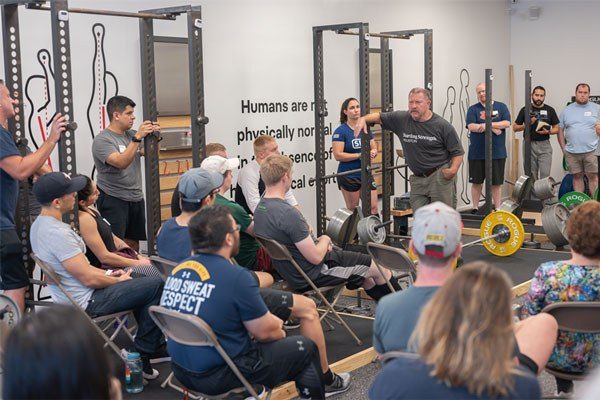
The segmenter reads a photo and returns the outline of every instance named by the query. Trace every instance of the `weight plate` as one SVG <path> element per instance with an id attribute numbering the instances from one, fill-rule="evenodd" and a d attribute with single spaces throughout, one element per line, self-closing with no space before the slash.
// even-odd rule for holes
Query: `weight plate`
<path id="1" fill-rule="evenodd" d="M 365 244 L 370 243 L 368 242 L 380 243 L 380 244 L 384 242 L 386 238 L 386 231 L 384 227 L 378 228 L 376 227 L 382 223 L 379 218 L 373 215 L 363 218 L 359 220 L 357 226 L 357 231 L 360 243 Z"/>
<path id="2" fill-rule="evenodd" d="M 480 230 L 481 238 L 489 237 L 502 229 L 508 229 L 508 238 L 503 238 L 499 240 L 495 238 L 489 239 L 482 242 L 487 251 L 496 256 L 509 256 L 517 252 L 521 247 L 523 243 L 525 234 L 523 226 L 519 218 L 508 211 L 498 210 L 489 214 L 482 222 Z"/>
<path id="3" fill-rule="evenodd" d="M 574 191 L 566 193 L 561 197 L 559 201 L 563 204 L 570 210 L 574 208 L 578 205 L 584 202 L 591 200 L 590 196 L 584 193 Z"/>
<path id="4" fill-rule="evenodd" d="M 556 197 L 558 193 L 558 186 L 553 178 L 549 176 L 549 177 L 537 180 L 534 182 L 533 191 L 534 195 L 540 200 L 544 200 Z"/>
<path id="5" fill-rule="evenodd" d="M 521 204 L 529 195 L 531 191 L 532 185 L 532 181 L 530 177 L 525 175 L 523 175 L 515 182 L 512 193 L 511 198 L 519 204 Z"/>
<path id="6" fill-rule="evenodd" d="M 413 249 L 410 245 L 409 248 L 408 255 L 409 257 L 417 267 L 418 270 L 418 260 L 417 256 L 413 250 Z M 458 265 L 458 259 L 453 260 L 452 269 L 456 269 Z"/>
<path id="7" fill-rule="evenodd" d="M 544 207 L 541 214 L 542 226 L 549 240 L 557 247 L 561 247 L 569 243 L 568 242 L 566 232 L 566 223 L 570 215 L 569 209 L 561 202 L 553 205 Z"/>
<path id="8" fill-rule="evenodd" d="M 3 313 L 2 318 L 0 321 L 0 339 L 3 341 L 6 337 L 10 329 L 16 325 L 19 321 L 21 316 L 20 311 L 16 303 L 10 298 L 4 295 L 0 294 L 0 309 Z"/>
<path id="9" fill-rule="evenodd" d="M 326 233 L 336 245 L 343 248 L 345 245 L 344 240 L 351 239 L 347 234 L 349 229 L 353 229 L 353 225 L 356 218 L 356 210 L 352 211 L 346 208 L 341 208 L 336 211 L 330 219 L 326 229 Z"/>
<path id="10" fill-rule="evenodd" d="M 522 209 L 518 203 L 512 199 L 507 199 L 502 202 L 502 203 L 499 208 L 499 210 L 506 211 L 511 213 L 515 215 L 519 218 L 521 218 L 523 210 Z"/>

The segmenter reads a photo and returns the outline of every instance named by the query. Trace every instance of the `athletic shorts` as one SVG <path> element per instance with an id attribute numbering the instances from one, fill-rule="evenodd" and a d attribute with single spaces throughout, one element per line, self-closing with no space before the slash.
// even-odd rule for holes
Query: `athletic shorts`
<path id="1" fill-rule="evenodd" d="M 23 288 L 29 286 L 29 279 L 22 256 L 22 245 L 14 228 L 7 230 L 0 230 L 0 289 L 5 290 L 13 290 Z"/>
<path id="2" fill-rule="evenodd" d="M 334 249 L 327 253 L 323 261 L 323 266 L 318 277 L 313 281 L 317 287 L 334 286 L 345 284 L 348 289 L 353 290 L 361 287 L 368 272 L 371 264 L 371 257 L 366 254 L 334 248 Z M 298 291 L 303 292 L 312 289 L 307 286 Z"/>
<path id="3" fill-rule="evenodd" d="M 125 239 L 142 241 L 147 239 L 146 234 L 146 217 L 144 200 L 136 201 L 125 201 L 107 194 L 100 190 L 100 194 L 97 202 L 97 206 L 100 213 L 110 224 L 112 232 L 120 238 Z"/>
<path id="4" fill-rule="evenodd" d="M 356 192 L 360 190 L 362 185 L 360 177 L 338 176 L 337 178 L 338 188 L 344 190 L 348 192 Z M 377 190 L 376 184 L 372 175 L 369 175 L 368 182 L 372 190 Z"/>
<path id="5" fill-rule="evenodd" d="M 473 184 L 482 184 L 485 180 L 485 160 L 468 160 L 469 166 L 469 182 Z M 506 159 L 493 159 L 492 162 L 492 185 L 500 185 L 504 184 L 504 175 L 505 163 Z"/>
<path id="6" fill-rule="evenodd" d="M 293 295 L 291 292 L 268 288 L 259 288 L 260 294 L 264 302 L 270 312 L 282 320 L 287 321 L 291 314 L 291 309 L 293 306 Z"/>

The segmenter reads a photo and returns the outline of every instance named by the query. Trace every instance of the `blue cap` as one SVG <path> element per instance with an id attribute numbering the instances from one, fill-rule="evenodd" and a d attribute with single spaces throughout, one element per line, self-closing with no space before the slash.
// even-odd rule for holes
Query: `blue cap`
<path id="1" fill-rule="evenodd" d="M 178 191 L 182 194 L 181 200 L 190 203 L 199 203 L 212 192 L 222 186 L 224 179 L 223 175 L 216 172 L 205 170 L 201 168 L 192 168 L 183 174 L 180 179 L 178 187 Z"/>

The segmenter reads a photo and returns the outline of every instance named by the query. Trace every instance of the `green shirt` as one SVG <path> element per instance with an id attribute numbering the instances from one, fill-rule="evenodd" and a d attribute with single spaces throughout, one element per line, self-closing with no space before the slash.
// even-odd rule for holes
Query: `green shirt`
<path id="1" fill-rule="evenodd" d="M 228 207 L 236 223 L 240 225 L 240 248 L 239 253 L 235 258 L 239 265 L 252 269 L 255 265 L 256 259 L 256 254 L 260 246 L 254 237 L 245 232 L 252 222 L 252 217 L 238 204 L 224 197 L 218 193 L 214 203 Z"/>

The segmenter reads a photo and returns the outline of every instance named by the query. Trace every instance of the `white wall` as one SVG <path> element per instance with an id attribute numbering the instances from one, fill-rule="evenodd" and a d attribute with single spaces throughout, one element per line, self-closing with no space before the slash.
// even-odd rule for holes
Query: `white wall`
<path id="1" fill-rule="evenodd" d="M 459 75 L 462 67 L 470 71 L 469 97 L 475 103 L 474 86 L 484 79 L 484 68 L 494 68 L 496 100 L 508 102 L 508 63 L 510 55 L 510 20 L 505 1 L 454 1 L 432 0 L 411 1 L 265 0 L 207 0 L 191 2 L 201 5 L 203 14 L 204 69 L 206 113 L 210 120 L 207 130 L 208 141 L 220 141 L 228 147 L 230 154 L 246 158 L 252 156 L 251 143 L 244 141 L 238 145 L 237 132 L 247 128 L 251 130 L 287 126 L 295 129 L 314 126 L 313 115 L 311 111 L 264 114 L 241 114 L 241 100 L 257 102 L 312 102 L 313 95 L 312 26 L 353 22 L 369 22 L 371 32 L 411 29 L 432 28 L 434 32 L 434 110 L 441 115 L 446 103 L 446 90 L 451 84 L 456 88 L 457 98 L 453 110 L 455 127 L 460 134 L 462 123 L 459 118 L 458 97 L 461 86 Z M 77 160 L 79 172 L 90 173 L 92 166 L 90 154 L 91 134 L 86 122 L 87 108 L 93 88 L 92 63 L 95 45 L 91 29 L 95 21 L 105 24 L 105 53 L 107 69 L 114 73 L 119 83 L 119 93 L 132 97 L 139 105 L 137 115 L 141 116 L 141 98 L 138 23 L 133 19 L 79 15 L 71 15 L 71 38 L 75 117 L 80 127 L 77 133 Z M 346 97 L 358 95 L 357 38 L 329 33 L 325 35 L 325 95 L 329 105 L 329 115 L 326 122 L 336 128 L 340 102 Z M 394 55 L 394 102 L 397 109 L 406 107 L 406 94 L 410 88 L 423 85 L 423 38 L 417 37 L 409 41 L 391 42 Z M 23 69 L 23 79 L 42 70 L 35 57 L 40 48 L 50 48 L 50 25 L 48 13 L 23 9 L 20 14 Z M 99 7 L 120 10 L 134 10 L 182 4 L 176 1 L 72 1 L 71 7 Z M 280 139 L 280 146 L 285 153 L 314 152 L 314 137 L 300 138 L 295 134 L 293 141 Z M 295 191 L 308 220 L 314 223 L 314 187 Z M 159 35 L 185 35 L 184 20 L 176 22 L 157 22 L 155 32 Z M 343 202 L 337 188 L 331 185 L 328 190 L 328 214 L 342 206 Z M 314 175 L 313 162 L 295 166 L 296 177 Z M 335 171 L 335 161 L 328 161 L 327 171 Z M 379 40 L 372 40 L 374 47 L 378 46 Z M 463 136 L 463 145 L 467 148 L 467 139 Z"/>
<path id="2" fill-rule="evenodd" d="M 600 63 L 600 52 L 599 48 L 600 28 L 597 19 L 600 14 L 600 1 L 520 1 L 513 8 L 511 19 L 511 62 L 515 68 L 515 83 L 516 103 L 520 109 L 524 103 L 524 70 L 531 69 L 533 74 L 532 86 L 541 85 L 547 89 L 546 103 L 554 107 L 559 114 L 574 93 L 576 85 L 581 82 L 590 83 L 592 96 L 600 94 L 600 74 L 598 70 Z M 562 154 L 556 138 L 551 138 L 554 150 L 553 155 L 552 176 L 557 179 L 562 179 L 564 173 L 562 169 Z M 538 20 L 528 19 L 530 6 L 538 6 L 542 10 Z"/>

